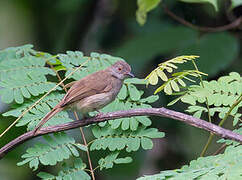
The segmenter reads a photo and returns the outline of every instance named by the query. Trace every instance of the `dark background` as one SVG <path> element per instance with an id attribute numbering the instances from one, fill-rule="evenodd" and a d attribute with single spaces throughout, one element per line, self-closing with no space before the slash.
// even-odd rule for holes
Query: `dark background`
<path id="1" fill-rule="evenodd" d="M 33 44 L 35 49 L 53 54 L 64 53 L 68 50 L 77 50 L 82 51 L 87 55 L 91 52 L 100 52 L 122 57 L 132 66 L 134 73 L 138 78 L 143 78 L 161 62 L 179 55 L 199 55 L 198 67 L 201 71 L 209 74 L 208 80 L 216 79 L 233 71 L 241 73 L 242 65 L 241 43 L 242 37 L 242 25 L 220 32 L 201 31 L 185 26 L 171 18 L 164 10 L 162 5 L 166 4 L 167 8 L 180 17 L 198 26 L 216 28 L 229 24 L 241 16 L 242 7 L 240 6 L 229 11 L 229 0 L 219 1 L 219 11 L 216 12 L 211 4 L 190 4 L 177 1 L 163 1 L 161 5 L 149 13 L 146 24 L 142 27 L 137 23 L 135 15 L 137 8 L 136 1 L 124 0 L 46 0 L 39 1 L 21 0 L 0 0 L 0 49 L 27 44 Z M 198 158 L 208 138 L 208 132 L 194 128 L 170 119 L 152 117 L 153 125 L 162 131 L 166 132 L 166 138 L 154 140 L 154 148 L 149 151 L 139 151 L 133 154 L 134 162 L 127 165 L 117 165 L 112 170 L 97 171 L 97 179 L 133 179 L 144 174 L 154 174 L 162 170 L 179 168 L 193 159 Z M 20 161 L 20 156 L 29 145 L 36 140 L 32 140 L 28 143 L 23 144 L 0 161 L 0 179 L 6 180 L 19 179 L 36 179 L 36 175 L 27 166 L 17 167 L 16 162 Z M 0 142 L 0 147 L 25 131 L 20 128 L 13 128 Z M 164 106 L 173 98 L 161 94 L 158 102 L 153 104 L 154 108 Z M 0 130 L 3 131 L 14 119 L 4 118 L 0 114 Z M 219 147 L 215 138 L 209 149 L 207 155 L 212 154 Z M 172 107 L 168 107 L 183 112 L 187 105 L 179 103 Z M 145 90 L 147 95 L 151 95 L 155 89 L 151 87 Z M 1 103 L 0 112 L 4 112 L 8 108 Z M 55 168 L 50 167 L 44 170 L 56 172 Z M 226 128 L 231 128 L 231 122 L 227 120 Z M 218 123 L 215 117 L 214 123 Z M 91 158 L 95 161 L 95 157 Z"/>

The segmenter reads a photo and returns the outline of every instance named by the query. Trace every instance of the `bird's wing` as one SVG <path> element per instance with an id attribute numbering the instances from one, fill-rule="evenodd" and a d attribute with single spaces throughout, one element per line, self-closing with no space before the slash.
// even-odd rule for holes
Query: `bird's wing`
<path id="1" fill-rule="evenodd" d="M 102 71 L 99 71 L 95 73 L 87 76 L 78 81 L 74 84 L 72 86 L 63 99 L 61 105 L 61 107 L 74 103 L 74 102 L 82 100 L 83 98 L 97 94 L 104 93 L 110 91 L 112 87 L 110 80 L 110 74 L 106 72 Z"/>

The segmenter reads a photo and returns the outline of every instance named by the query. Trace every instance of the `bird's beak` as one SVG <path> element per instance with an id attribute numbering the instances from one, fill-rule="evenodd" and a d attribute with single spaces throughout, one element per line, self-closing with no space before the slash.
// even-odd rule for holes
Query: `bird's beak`
<path id="1" fill-rule="evenodd" d="M 130 72 L 126 74 L 130 77 L 134 77 L 133 78 L 135 77 L 134 74 L 133 75 L 131 72 Z"/>

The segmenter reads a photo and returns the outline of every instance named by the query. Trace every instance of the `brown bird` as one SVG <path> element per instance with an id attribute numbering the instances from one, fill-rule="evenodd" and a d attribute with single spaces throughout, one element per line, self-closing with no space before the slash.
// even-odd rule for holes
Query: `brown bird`
<path id="1" fill-rule="evenodd" d="M 83 78 L 73 83 L 73 84 L 64 97 L 50 112 L 46 114 L 46 115 L 35 128 L 34 133 L 44 124 L 57 113 L 65 109 L 70 108 L 82 113 L 84 117 L 89 113 L 87 112 L 97 111 L 113 101 L 116 97 L 120 90 L 123 84 L 123 80 L 129 77 L 133 77 L 135 76 L 131 73 L 131 69 L 130 65 L 125 62 L 120 60 L 111 66 L 103 70 L 98 71 Z"/>

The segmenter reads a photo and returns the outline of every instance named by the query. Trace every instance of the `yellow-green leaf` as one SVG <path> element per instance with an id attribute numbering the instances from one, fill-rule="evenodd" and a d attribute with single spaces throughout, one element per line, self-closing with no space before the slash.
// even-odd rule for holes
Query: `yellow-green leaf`
<path id="1" fill-rule="evenodd" d="M 164 88 L 164 92 L 169 95 L 173 94 L 172 93 L 172 89 L 170 83 L 167 83 Z"/>
<path id="2" fill-rule="evenodd" d="M 164 81 L 168 81 L 168 79 L 166 75 L 162 70 L 158 68 L 156 71 L 157 75 Z"/>
<path id="3" fill-rule="evenodd" d="M 156 73 L 154 72 L 152 72 L 148 80 L 151 85 L 156 85 L 158 82 L 158 77 Z"/>
<path id="4" fill-rule="evenodd" d="M 165 67 L 165 68 L 170 74 L 173 70 L 173 69 L 169 67 Z"/>
<path id="5" fill-rule="evenodd" d="M 178 79 L 178 83 L 182 86 L 185 87 L 186 85 L 184 81 L 180 79 Z"/>
<path id="6" fill-rule="evenodd" d="M 173 90 L 178 92 L 180 89 L 177 83 L 176 83 L 173 79 L 170 83 Z"/>
<path id="7" fill-rule="evenodd" d="M 167 62 L 166 65 L 171 67 L 175 69 L 179 68 L 173 64 L 169 62 Z"/>

